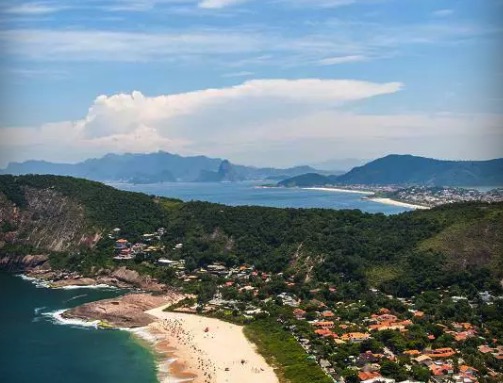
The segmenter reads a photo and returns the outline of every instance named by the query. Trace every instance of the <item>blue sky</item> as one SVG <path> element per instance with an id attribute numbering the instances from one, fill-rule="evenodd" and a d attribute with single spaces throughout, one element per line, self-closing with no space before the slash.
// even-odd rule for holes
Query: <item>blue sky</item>
<path id="1" fill-rule="evenodd" d="M 224 157 L 245 164 L 285 166 L 342 158 L 371 158 L 395 152 L 456 159 L 484 159 L 503 156 L 502 131 L 503 63 L 498 48 L 501 43 L 503 0 L 144 0 L 28 1 L 6 0 L 0 7 L 0 76 L 2 84 L 0 102 L 0 165 L 32 158 L 71 162 L 112 152 L 143 152 L 166 150 L 186 155 L 201 154 Z"/>

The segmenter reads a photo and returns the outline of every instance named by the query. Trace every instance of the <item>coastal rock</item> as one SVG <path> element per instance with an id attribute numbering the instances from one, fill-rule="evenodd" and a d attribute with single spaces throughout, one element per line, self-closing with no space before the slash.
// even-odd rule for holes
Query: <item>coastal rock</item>
<path id="1" fill-rule="evenodd" d="M 31 270 L 36 269 L 48 269 L 48 256 L 43 254 L 38 255 L 12 256 L 4 256 L 0 258 L 0 270 L 12 272 L 22 272 Z"/>
<path id="2" fill-rule="evenodd" d="M 23 201 L 18 201 L 22 208 L 9 200 L 6 195 L 0 192 L 0 214 L 2 225 L 0 232 L 0 246 L 5 254 L 13 256 L 18 254 L 9 254 L 5 246 L 9 244 L 20 245 L 28 245 L 38 249 L 61 252 L 84 246 L 92 248 L 101 237 L 101 233 L 88 229 L 87 227 L 84 207 L 76 201 L 50 188 L 46 189 L 36 189 L 29 187 L 23 187 Z"/>
<path id="3" fill-rule="evenodd" d="M 140 293 L 128 294 L 118 298 L 102 300 L 85 304 L 64 312 L 63 316 L 67 318 L 74 318 L 86 320 L 98 320 L 103 321 L 117 327 L 126 328 L 143 327 L 153 322 L 155 318 L 144 311 L 170 303 L 174 303 L 183 298 L 183 296 L 175 292 L 171 292 L 161 296 L 156 296 L 149 294 Z"/>
<path id="4" fill-rule="evenodd" d="M 144 290 L 153 291 L 162 291 L 165 287 L 165 285 L 159 283 L 154 279 L 150 276 L 146 275 L 141 275 L 137 272 L 133 270 L 128 269 L 124 266 L 115 270 L 111 273 L 110 277 L 114 278 L 120 282 L 123 282 L 127 284 Z M 99 278 L 103 281 L 108 278 Z"/>

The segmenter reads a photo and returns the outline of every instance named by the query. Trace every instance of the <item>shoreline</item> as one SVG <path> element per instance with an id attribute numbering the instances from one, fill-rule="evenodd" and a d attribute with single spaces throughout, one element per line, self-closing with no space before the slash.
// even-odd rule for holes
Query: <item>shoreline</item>
<path id="1" fill-rule="evenodd" d="M 214 318 L 179 312 L 166 312 L 162 310 L 187 296 L 174 291 L 168 292 L 161 296 L 139 291 L 127 293 L 118 297 L 90 302 L 68 309 L 60 309 L 46 314 L 57 324 L 106 330 L 111 329 L 125 331 L 132 335 L 141 347 L 147 347 L 153 354 L 157 377 L 160 383 L 231 383 L 235 382 L 246 383 L 280 383 L 274 370 L 258 352 L 255 345 L 244 334 L 243 327 Z M 30 272 L 17 275 L 41 288 L 54 288 L 50 283 L 39 275 Z M 111 287 L 90 283 L 92 279 L 83 278 L 82 284 L 67 284 L 59 289 L 93 288 L 97 289 Z M 72 283 L 79 278 L 72 279 Z"/>
<path id="2" fill-rule="evenodd" d="M 367 200 L 372 201 L 379 203 L 395 206 L 399 207 L 403 207 L 412 209 L 427 210 L 432 209 L 429 207 L 421 205 L 417 205 L 399 201 L 391 199 L 392 198 L 376 197 L 368 197 Z"/>
<path id="3" fill-rule="evenodd" d="M 321 187 L 302 187 L 299 189 L 306 190 L 329 191 L 333 192 L 348 193 L 356 194 L 371 195 L 375 194 L 375 192 L 371 191 L 362 190 L 346 189 L 339 188 Z"/>
<path id="4" fill-rule="evenodd" d="M 151 343 L 156 354 L 161 356 L 157 362 L 160 383 L 172 383 L 174 378 L 178 382 L 205 383 L 254 383 L 258 381 L 262 383 L 278 383 L 279 381 L 273 369 L 257 351 L 255 345 L 246 338 L 243 331 L 243 327 L 214 318 L 184 313 L 162 311 L 168 305 L 164 305 L 144 312 L 149 315 L 156 318 L 154 322 L 135 332 L 141 337 Z"/>

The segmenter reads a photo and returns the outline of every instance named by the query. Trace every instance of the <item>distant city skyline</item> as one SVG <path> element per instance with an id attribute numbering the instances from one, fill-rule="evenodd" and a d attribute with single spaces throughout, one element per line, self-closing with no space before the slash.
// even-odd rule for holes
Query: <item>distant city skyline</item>
<path id="1" fill-rule="evenodd" d="M 36 159 L 59 162 L 74 162 L 111 153 L 167 151 L 182 155 L 208 155 L 247 165 L 283 167 L 348 159 L 373 159 L 392 153 L 417 155 L 441 159 L 478 160 L 503 157 L 503 58 L 501 54 L 503 1 L 495 0 L 476 2 L 469 0 L 92 0 L 84 2 L 68 0 L 10 0 L 0 4 L 0 79 L 2 86 L 0 101 L 0 168 L 9 162 Z"/>

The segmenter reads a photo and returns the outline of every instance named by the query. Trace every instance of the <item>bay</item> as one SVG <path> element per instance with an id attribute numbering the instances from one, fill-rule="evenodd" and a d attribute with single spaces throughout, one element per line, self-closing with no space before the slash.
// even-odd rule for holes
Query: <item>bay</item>
<path id="1" fill-rule="evenodd" d="M 68 289 L 58 289 L 38 288 L 31 282 L 7 273 L 0 273 L 0 297 L 1 301 L 0 320 L 0 381 L 4 383 L 60 383 L 94 383 L 153 383 L 157 381 L 153 355 L 136 341 L 129 332 L 117 330 L 99 330 L 93 327 L 85 327 L 67 324 L 63 325 L 52 317 L 55 312 L 88 302 L 113 297 L 124 293 L 117 289 L 92 289 L 88 288 Z"/>
<path id="2" fill-rule="evenodd" d="M 140 192 L 160 196 L 175 198 L 185 201 L 197 200 L 223 204 L 233 206 L 240 206 L 247 205 L 283 208 L 317 208 L 340 209 L 358 209 L 370 213 L 396 214 L 411 210 L 410 208 L 388 205 L 365 199 L 365 195 L 356 193 L 315 190 L 309 190 L 297 188 L 265 188 L 259 187 L 262 182 L 211 183 L 166 182 L 165 183 L 147 184 L 111 183 L 109 185 L 122 190 Z"/>

